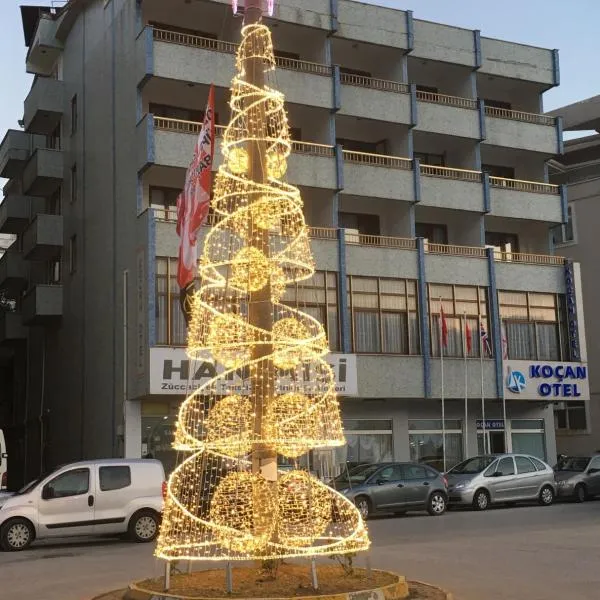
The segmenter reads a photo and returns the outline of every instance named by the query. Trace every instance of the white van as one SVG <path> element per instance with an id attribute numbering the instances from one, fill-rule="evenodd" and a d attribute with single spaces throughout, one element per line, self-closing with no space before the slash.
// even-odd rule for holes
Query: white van
<path id="1" fill-rule="evenodd" d="M 7 453 L 4 435 L 2 429 L 0 429 L 0 490 L 6 489 L 7 485 L 7 463 L 8 455 Z"/>
<path id="2" fill-rule="evenodd" d="M 139 459 L 110 459 L 74 463 L 63 466 L 27 485 L 14 495 L 0 498 L 0 547 L 6 551 L 20 551 L 28 547 L 35 539 L 78 536 L 122 534 L 127 533 L 131 540 L 138 542 L 150 542 L 157 536 L 163 507 L 163 494 L 165 486 L 165 476 L 162 464 L 159 460 Z"/>

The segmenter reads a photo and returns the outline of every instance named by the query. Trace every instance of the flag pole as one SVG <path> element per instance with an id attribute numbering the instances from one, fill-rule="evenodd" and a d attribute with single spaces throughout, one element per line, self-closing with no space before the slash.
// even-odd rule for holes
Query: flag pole
<path id="1" fill-rule="evenodd" d="M 467 351 L 468 351 L 467 344 L 467 320 L 466 311 L 464 311 L 463 343 L 464 366 L 465 386 L 464 411 L 464 446 L 465 450 L 464 455 L 464 459 L 468 458 L 469 453 L 468 436 L 468 374 Z"/>
<path id="2" fill-rule="evenodd" d="M 504 391 L 504 383 L 502 386 L 502 408 L 503 414 L 504 430 L 505 452 L 509 452 L 507 420 L 506 407 L 506 399 Z M 502 373 L 504 373 L 504 364 L 503 364 L 505 356 L 507 357 L 507 348 L 505 345 L 505 328 L 504 323 L 502 320 L 500 329 L 501 333 L 502 363 Z"/>
<path id="3" fill-rule="evenodd" d="M 442 299 L 441 296 L 439 300 L 440 304 L 439 333 L 439 339 L 441 366 L 441 402 L 442 424 L 442 439 L 443 461 L 443 470 L 445 473 L 447 469 L 446 444 L 446 435 L 445 412 L 444 383 L 444 364 L 443 341 L 443 312 Z"/>
<path id="4" fill-rule="evenodd" d="M 480 358 L 481 394 L 481 402 L 482 424 L 483 448 L 483 453 L 486 454 L 488 453 L 486 435 L 485 402 L 484 380 L 483 365 L 483 358 L 484 348 L 482 331 L 481 326 L 482 328 L 481 314 L 479 317 L 479 328 L 480 332 L 479 339 Z"/>

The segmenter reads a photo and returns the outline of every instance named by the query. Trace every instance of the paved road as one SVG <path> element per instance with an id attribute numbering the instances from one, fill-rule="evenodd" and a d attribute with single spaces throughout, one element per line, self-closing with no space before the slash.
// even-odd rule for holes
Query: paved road
<path id="1" fill-rule="evenodd" d="M 413 579 L 423 580 L 443 586 L 453 591 L 459 600 L 597 600 L 600 593 L 600 500 L 581 505 L 559 504 L 549 507 L 523 507 L 494 509 L 484 513 L 453 511 L 441 518 L 418 515 L 395 518 L 376 518 L 369 522 L 373 546 L 370 559 L 373 567 L 393 569 Z M 162 566 L 152 558 L 152 547 L 128 544 L 120 541 L 95 541 L 90 542 L 41 544 L 23 553 L 0 553 L 0 600 L 88 600 L 101 592 L 125 586 L 131 580 L 162 574 Z"/>

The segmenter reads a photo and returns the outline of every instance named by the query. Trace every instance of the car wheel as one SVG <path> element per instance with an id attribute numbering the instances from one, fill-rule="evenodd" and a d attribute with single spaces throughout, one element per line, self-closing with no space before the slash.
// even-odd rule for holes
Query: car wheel
<path id="1" fill-rule="evenodd" d="M 21 518 L 17 518 L 7 521 L 0 530 L 0 544 L 3 550 L 8 551 L 21 551 L 27 549 L 33 541 L 35 536 L 35 532 L 33 526 L 28 520 Z"/>
<path id="2" fill-rule="evenodd" d="M 157 536 L 159 531 L 159 516 L 153 510 L 141 510 L 134 514 L 130 521 L 128 530 L 129 536 L 131 540 L 139 543 L 150 542 L 154 540 Z"/>
<path id="3" fill-rule="evenodd" d="M 580 503 L 584 502 L 588 498 L 586 489 L 584 484 L 577 484 L 574 490 L 574 498 L 576 502 Z"/>
<path id="4" fill-rule="evenodd" d="M 428 513 L 432 516 L 439 516 L 443 515 L 446 510 L 447 505 L 447 501 L 445 496 L 440 492 L 433 492 L 429 498 L 427 508 Z"/>
<path id="5" fill-rule="evenodd" d="M 364 496 L 360 496 L 355 499 L 355 504 L 359 511 L 363 520 L 367 520 L 371 514 L 371 504 L 368 498 Z"/>
<path id="6" fill-rule="evenodd" d="M 485 510 L 489 507 L 490 501 L 490 497 L 487 491 L 482 489 L 477 491 L 474 495 L 473 500 L 473 509 L 481 511 Z"/>
<path id="7" fill-rule="evenodd" d="M 544 486 L 540 492 L 538 500 L 540 504 L 544 506 L 548 506 L 552 504 L 554 500 L 554 490 L 549 486 Z"/>

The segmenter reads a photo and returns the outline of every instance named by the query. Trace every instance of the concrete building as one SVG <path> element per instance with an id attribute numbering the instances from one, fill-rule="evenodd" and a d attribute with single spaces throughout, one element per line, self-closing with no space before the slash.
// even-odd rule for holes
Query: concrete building
<path id="1" fill-rule="evenodd" d="M 568 186 L 568 223 L 555 227 L 553 235 L 557 254 L 564 256 L 581 263 L 581 271 L 584 282 L 583 291 L 583 307 L 593 316 L 600 305 L 600 289 L 598 285 L 597 266 L 600 255 L 598 250 L 596 230 L 600 217 L 600 95 L 559 109 L 549 114 L 563 119 L 564 131 L 594 131 L 598 133 L 565 141 L 563 155 L 550 162 L 550 177 L 556 184 Z M 577 454 L 594 452 L 600 450 L 600 380 L 598 374 L 600 367 L 600 346 L 597 341 L 600 335 L 600 322 L 595 318 L 588 320 L 588 357 L 590 368 L 590 402 L 571 402 L 558 406 L 556 412 L 557 449 L 560 453 Z"/>
<path id="2" fill-rule="evenodd" d="M 442 466 L 441 377 L 438 336 L 441 297 L 450 333 L 444 359 L 447 464 L 483 449 L 528 451 L 555 460 L 553 401 L 587 400 L 585 336 L 578 265 L 550 253 L 550 229 L 568 219 L 564 188 L 547 182 L 547 162 L 562 151 L 561 120 L 543 114 L 542 94 L 559 83 L 558 52 L 487 38 L 478 32 L 420 20 L 411 13 L 344 0 L 306 0 L 301 3 L 278 2 L 271 23 L 278 56 L 277 86 L 286 94 L 294 144 L 287 177 L 302 190 L 318 272 L 301 299 L 326 324 L 339 381 L 348 448 L 338 454 L 338 462 L 412 458 Z M 171 437 L 174 419 L 190 376 L 200 380 L 206 373 L 186 361 L 184 328 L 175 281 L 178 241 L 175 231 L 175 203 L 197 136 L 210 82 L 215 82 L 218 124 L 228 122 L 228 92 L 242 18 L 233 16 L 229 0 L 192 0 L 173 7 L 162 0 L 72 0 L 56 11 L 23 7 L 28 71 L 36 75 L 24 105 L 24 130 L 9 130 L 0 147 L 0 175 L 9 178 L 0 212 L 0 230 L 19 236 L 0 263 L 0 283 L 17 301 L 17 312 L 1 315 L 0 342 L 11 351 L 1 417 L 11 449 L 11 479 L 17 482 L 48 466 L 81 457 L 152 454 L 172 465 Z M 472 347 L 464 361 L 465 318 L 473 334 Z M 481 325 L 490 344 L 479 344 Z M 468 370 L 465 413 L 465 363 Z"/>

